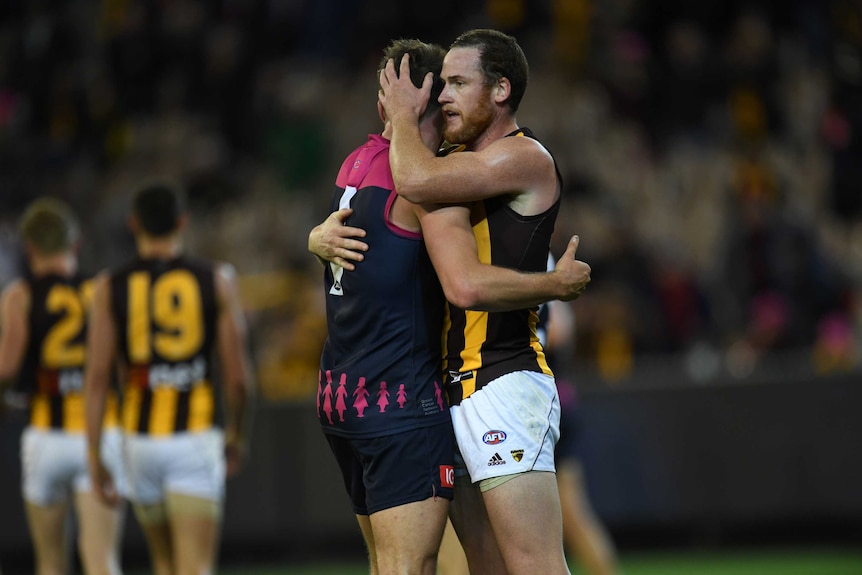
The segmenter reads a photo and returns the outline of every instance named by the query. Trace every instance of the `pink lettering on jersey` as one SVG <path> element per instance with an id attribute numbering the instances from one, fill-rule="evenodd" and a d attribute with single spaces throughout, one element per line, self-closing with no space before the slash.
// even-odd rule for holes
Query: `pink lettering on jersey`
<path id="1" fill-rule="evenodd" d="M 357 415 L 359 418 L 363 418 L 365 409 L 369 406 L 367 398 L 370 394 L 365 385 L 366 379 L 365 377 L 360 377 L 357 388 L 353 393 L 355 400 L 353 406 L 357 411 Z"/>

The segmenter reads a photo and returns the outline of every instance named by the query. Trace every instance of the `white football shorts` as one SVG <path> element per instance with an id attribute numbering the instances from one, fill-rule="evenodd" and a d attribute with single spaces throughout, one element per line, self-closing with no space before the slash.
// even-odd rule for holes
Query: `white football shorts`
<path id="1" fill-rule="evenodd" d="M 220 502 L 224 496 L 226 465 L 225 466 L 223 432 L 219 429 L 211 429 L 200 432 L 183 432 L 164 437 L 130 434 L 126 434 L 126 458 L 130 500 L 137 504 L 150 505 L 164 502 L 168 492 L 192 496 Z"/>
<path id="2" fill-rule="evenodd" d="M 554 450 L 560 434 L 560 403 L 554 378 L 545 374 L 528 371 L 519 371 L 504 375 L 492 381 L 450 409 L 459 451 L 472 483 L 476 483 L 486 479 L 531 471 L 555 471 Z"/>
<path id="3" fill-rule="evenodd" d="M 66 501 L 73 490 L 79 492 L 89 492 L 92 488 L 88 470 L 86 435 L 82 433 L 68 433 L 58 430 L 48 430 L 26 427 L 21 436 L 22 492 L 24 500 L 37 505 L 46 506 L 58 504 Z M 105 429 L 102 437 L 101 454 L 103 461 L 113 478 L 118 491 L 123 497 L 129 493 L 123 462 L 122 447 L 122 435 L 118 429 Z"/>

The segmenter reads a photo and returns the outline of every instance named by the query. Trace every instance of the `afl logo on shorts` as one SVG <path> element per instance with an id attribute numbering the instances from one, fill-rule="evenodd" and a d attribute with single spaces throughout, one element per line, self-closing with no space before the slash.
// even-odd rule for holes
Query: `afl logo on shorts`
<path id="1" fill-rule="evenodd" d="M 485 444 L 492 445 L 496 445 L 506 441 L 507 435 L 504 431 L 500 430 L 490 430 L 484 434 L 482 439 Z"/>

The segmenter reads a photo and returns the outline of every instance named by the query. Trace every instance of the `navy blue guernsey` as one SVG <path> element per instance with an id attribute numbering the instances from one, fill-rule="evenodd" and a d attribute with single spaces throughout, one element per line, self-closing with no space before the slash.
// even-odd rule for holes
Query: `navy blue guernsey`
<path id="1" fill-rule="evenodd" d="M 325 284 L 328 336 L 322 352 L 317 399 L 317 412 L 323 432 L 351 438 L 377 437 L 438 424 L 449 419 L 441 382 L 443 295 L 420 234 L 400 229 L 390 221 L 389 214 L 396 197 L 389 164 L 389 141 L 378 135 L 370 135 L 366 143 L 348 156 L 340 169 L 330 207 L 332 211 L 346 207 L 354 210 L 346 224 L 365 229 L 369 250 L 353 272 L 332 264 L 326 265 Z"/>

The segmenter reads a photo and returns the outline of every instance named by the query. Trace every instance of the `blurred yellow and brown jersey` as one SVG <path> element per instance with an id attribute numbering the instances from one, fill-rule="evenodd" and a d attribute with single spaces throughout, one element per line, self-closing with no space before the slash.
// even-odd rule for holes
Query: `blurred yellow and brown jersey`
<path id="1" fill-rule="evenodd" d="M 92 282 L 78 277 L 67 278 L 57 275 L 28 278 L 27 283 L 32 297 L 28 319 L 29 339 L 24 361 L 18 379 L 17 388 L 30 397 L 30 425 L 37 428 L 61 430 L 70 433 L 84 433 L 85 427 L 83 389 L 83 372 L 86 359 L 86 341 L 87 315 L 92 293 Z M 104 423 L 104 427 L 115 427 L 118 423 L 117 396 L 112 390 L 108 395 Z"/>
<path id="2" fill-rule="evenodd" d="M 217 307 L 213 264 L 207 261 L 182 257 L 170 260 L 137 259 L 111 275 L 112 310 L 116 320 L 119 354 L 126 368 L 123 389 L 122 426 L 126 432 L 158 436 L 207 430 L 217 424 L 219 418 L 218 405 L 211 374 L 216 325 Z"/>

